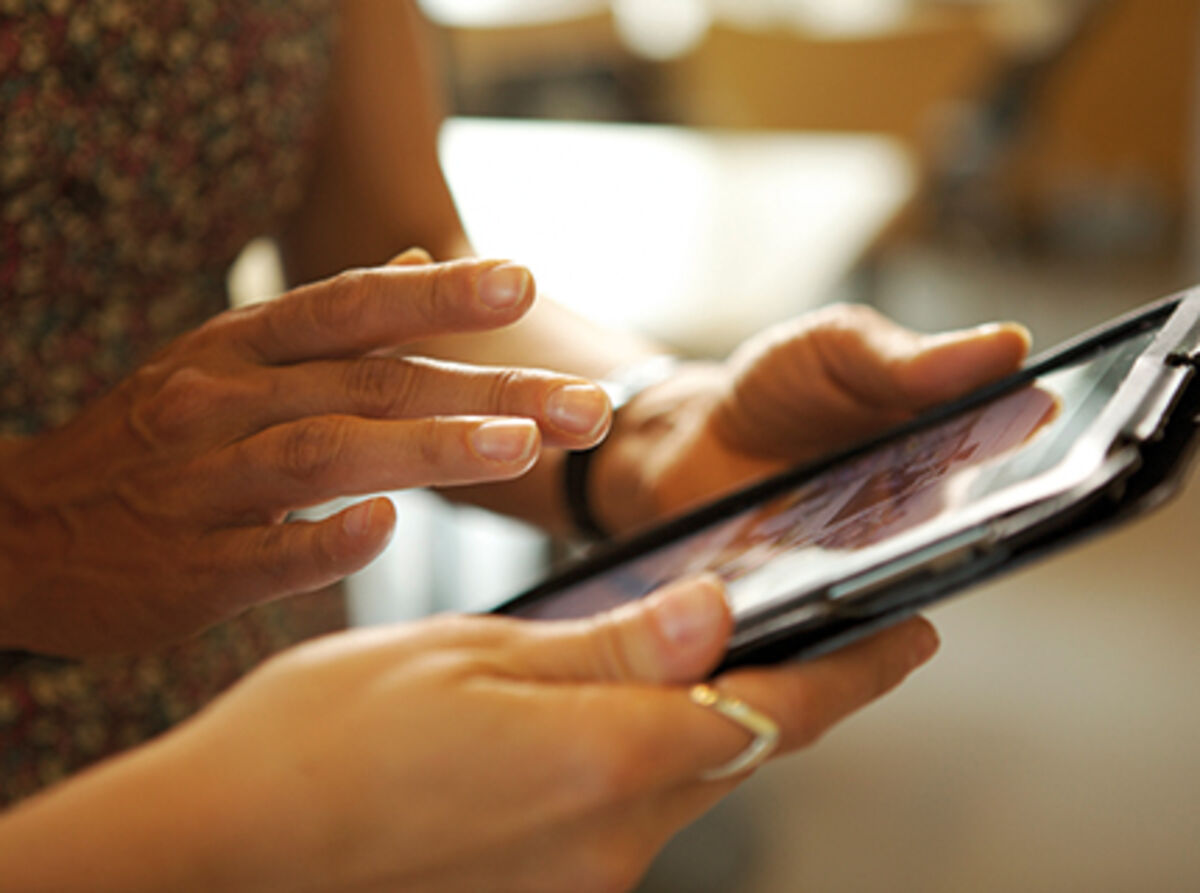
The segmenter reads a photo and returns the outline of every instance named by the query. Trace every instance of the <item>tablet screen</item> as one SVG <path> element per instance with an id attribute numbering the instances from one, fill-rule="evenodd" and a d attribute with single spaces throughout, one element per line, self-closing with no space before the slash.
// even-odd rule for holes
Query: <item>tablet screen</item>
<path id="1" fill-rule="evenodd" d="M 1012 393 L 829 467 L 796 486 L 761 503 L 543 597 L 513 606 L 509 614 L 547 619 L 586 616 L 643 596 L 679 576 L 710 570 L 725 580 L 735 617 L 743 617 L 784 604 L 795 605 L 798 593 L 815 592 L 877 564 L 879 550 L 896 536 L 915 534 L 933 542 L 953 531 L 965 508 L 1056 469 L 1106 404 L 1155 334 L 1149 331 L 1109 347 L 1076 364 L 1059 369 Z"/>

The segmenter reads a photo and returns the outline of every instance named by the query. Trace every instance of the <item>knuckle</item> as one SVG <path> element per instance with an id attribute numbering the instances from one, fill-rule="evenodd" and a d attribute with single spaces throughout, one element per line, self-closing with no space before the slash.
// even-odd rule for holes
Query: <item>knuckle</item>
<path id="1" fill-rule="evenodd" d="M 413 307 L 420 325 L 427 331 L 440 331 L 449 323 L 453 323 L 460 314 L 460 290 L 457 286 L 459 279 L 457 265 L 439 265 L 423 269 L 420 274 L 421 287 L 417 291 Z"/>
<path id="2" fill-rule="evenodd" d="M 528 377 L 527 373 L 522 370 L 514 368 L 500 368 L 491 373 L 488 395 L 489 406 L 501 410 L 516 403 L 516 399 Z"/>
<path id="3" fill-rule="evenodd" d="M 237 321 L 249 315 L 247 308 L 228 310 L 212 318 L 205 321 L 190 331 L 183 334 L 176 340 L 176 344 L 185 348 L 207 349 L 226 340 L 231 327 L 236 325 Z"/>
<path id="4" fill-rule="evenodd" d="M 589 621 L 591 629 L 589 638 L 593 641 L 595 666 L 598 677 L 610 679 L 629 679 L 638 678 L 639 674 L 627 647 L 626 639 L 620 624 L 605 615 Z"/>
<path id="5" fill-rule="evenodd" d="M 170 349 L 192 352 L 235 354 L 238 332 L 251 322 L 262 319 L 265 313 L 268 317 L 276 305 L 284 301 L 259 303 L 255 305 L 229 309 L 206 320 L 190 331 L 186 332 L 177 338 Z"/>
<path id="6" fill-rule="evenodd" d="M 377 290 L 375 278 L 369 270 L 355 269 L 339 273 L 331 282 L 332 287 L 315 289 L 308 297 L 305 303 L 309 318 L 308 323 L 317 330 L 341 333 L 356 330 L 365 315 L 367 305 Z"/>
<path id="7" fill-rule="evenodd" d="M 860 304 L 841 303 L 831 305 L 816 311 L 801 320 L 802 329 L 814 348 L 819 350 L 830 347 L 841 349 L 860 343 L 867 334 L 878 326 L 882 316 L 872 308 Z M 828 361 L 830 357 L 822 355 L 823 360 Z"/>
<path id="8" fill-rule="evenodd" d="M 353 403 L 365 415 L 384 418 L 402 415 L 417 394 L 416 376 L 410 366 L 385 357 L 366 357 L 350 363 L 346 368 L 343 386 Z"/>
<path id="9" fill-rule="evenodd" d="M 208 423 L 220 413 L 230 394 L 221 378 L 193 367 L 186 367 L 171 371 L 162 382 L 147 386 L 150 394 L 133 408 L 135 426 L 157 442 L 175 439 Z"/>
<path id="10" fill-rule="evenodd" d="M 255 573 L 266 582 L 273 594 L 277 594 L 280 590 L 288 588 L 293 564 L 290 531 L 287 524 L 276 524 L 263 528 L 261 535 L 253 541 L 249 562 Z"/>
<path id="11" fill-rule="evenodd" d="M 416 434 L 415 443 L 418 462 L 426 469 L 442 469 L 452 461 L 454 450 L 449 445 L 454 439 L 456 435 L 451 422 L 437 417 L 423 420 Z"/>
<path id="12" fill-rule="evenodd" d="M 339 459 L 348 434 L 346 420 L 338 418 L 304 419 L 288 425 L 279 447 L 278 464 L 282 472 L 304 483 L 311 483 L 324 477 Z"/>
<path id="13" fill-rule="evenodd" d="M 342 550 L 343 536 L 331 532 L 330 528 L 323 527 L 320 535 L 306 537 L 306 541 L 303 554 L 303 568 L 313 579 L 323 581 L 342 576 L 346 572 L 345 568 L 346 556 Z M 301 569 L 298 556 L 294 563 L 292 577 Z M 285 523 L 281 525 L 284 529 L 295 528 L 294 524 Z M 292 543 L 292 553 L 296 555 L 295 540 L 293 536 Z"/>
<path id="14" fill-rule="evenodd" d="M 291 344 L 294 339 L 292 328 L 302 313 L 304 305 L 302 300 L 298 295 L 273 302 L 258 305 L 239 311 L 246 313 L 246 318 L 254 322 L 248 327 L 259 332 L 264 345 L 269 345 L 269 350 L 280 350 Z"/>
<path id="15" fill-rule="evenodd" d="M 249 564 L 263 583 L 260 599 L 272 598 L 309 590 L 340 573 L 340 557 L 331 538 L 310 534 L 312 528 L 299 523 L 279 522 L 262 528 L 261 534 L 254 539 Z"/>

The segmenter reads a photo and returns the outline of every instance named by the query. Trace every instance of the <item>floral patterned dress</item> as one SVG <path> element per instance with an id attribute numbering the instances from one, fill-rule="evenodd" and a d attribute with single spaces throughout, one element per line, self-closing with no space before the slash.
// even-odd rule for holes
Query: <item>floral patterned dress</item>
<path id="1" fill-rule="evenodd" d="M 0 435 L 30 435 L 63 422 L 168 340 L 226 307 L 226 269 L 248 239 L 271 230 L 299 201 L 328 77 L 334 30 L 333 0 L 0 0 Z M 0 653 L 0 803 L 15 800 L 113 752 L 138 743 L 187 716 L 269 654 L 328 625 L 336 613 L 294 603 L 257 609 L 194 640 L 155 654 L 74 663 L 26 654 Z"/>

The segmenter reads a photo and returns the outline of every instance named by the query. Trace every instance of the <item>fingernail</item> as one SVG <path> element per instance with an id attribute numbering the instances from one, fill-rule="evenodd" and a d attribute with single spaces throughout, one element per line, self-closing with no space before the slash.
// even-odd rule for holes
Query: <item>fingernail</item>
<path id="1" fill-rule="evenodd" d="M 1020 336 L 1024 341 L 1026 350 L 1031 349 L 1033 342 L 1033 334 L 1027 327 L 1022 324 L 1014 322 L 1007 322 L 1000 325 L 1001 329 L 1010 331 Z"/>
<path id="2" fill-rule="evenodd" d="M 1017 335 L 1025 341 L 1027 349 L 1032 343 L 1032 335 L 1028 328 L 1017 322 L 990 322 L 965 331 L 962 337 L 989 337 L 1003 333 L 1009 333 Z"/>
<path id="3" fill-rule="evenodd" d="M 674 646 L 685 646 L 707 638 L 720 623 L 726 610 L 724 599 L 724 587 L 718 578 L 708 575 L 674 584 L 654 599 L 651 608 L 651 614 L 663 637 Z"/>
<path id="4" fill-rule="evenodd" d="M 515 306 L 523 300 L 531 286 L 532 278 L 526 269 L 513 265 L 502 265 L 489 270 L 480 279 L 478 285 L 478 295 L 483 304 L 494 310 L 504 310 Z"/>
<path id="5" fill-rule="evenodd" d="M 1006 327 L 994 322 L 990 322 L 968 328 L 960 329 L 945 333 L 947 340 L 969 342 L 977 339 L 990 338 L 1002 333 Z"/>
<path id="6" fill-rule="evenodd" d="M 344 531 L 351 537 L 356 539 L 361 538 L 369 532 L 376 506 L 376 501 L 372 499 L 355 505 L 344 514 L 342 521 Z"/>
<path id="7" fill-rule="evenodd" d="M 536 426 L 532 422 L 525 420 L 498 420 L 481 423 L 470 435 L 471 448 L 480 456 L 491 461 L 507 463 L 525 462 L 531 457 L 536 445 Z"/>
<path id="8" fill-rule="evenodd" d="M 546 412 L 551 421 L 558 427 L 571 433 L 580 434 L 588 434 L 598 431 L 607 420 L 608 412 L 608 400 L 604 392 L 598 387 L 583 384 L 562 386 L 553 392 L 546 401 Z"/>

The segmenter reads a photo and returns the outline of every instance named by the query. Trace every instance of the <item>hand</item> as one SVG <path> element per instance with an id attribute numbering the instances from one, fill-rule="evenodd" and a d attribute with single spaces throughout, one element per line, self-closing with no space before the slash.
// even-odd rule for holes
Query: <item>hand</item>
<path id="1" fill-rule="evenodd" d="M 522 474 L 535 462 L 542 444 L 579 447 L 594 443 L 607 429 L 610 412 L 604 394 L 584 379 L 531 370 L 471 367 L 382 354 L 382 350 L 439 334 L 485 330 L 513 323 L 533 301 L 532 277 L 521 267 L 480 261 L 414 266 L 407 255 L 390 267 L 352 271 L 295 291 L 274 302 L 223 314 L 179 340 L 60 430 L 0 447 L 0 646 L 69 656 L 139 648 L 193 633 L 258 602 L 324 586 L 365 565 L 385 544 L 395 518 L 388 499 L 369 500 L 320 523 L 283 523 L 290 511 L 341 496 L 417 486 L 503 480 Z"/>
<path id="2" fill-rule="evenodd" d="M 1017 369 L 1028 351 L 1029 335 L 1020 325 L 1004 324 L 936 335 L 922 335 L 895 324 L 868 307 L 837 305 L 774 327 L 744 343 L 724 364 L 691 364 L 674 379 L 649 390 L 623 409 L 609 442 L 597 455 L 591 491 L 598 516 L 614 530 L 633 528 L 695 504 L 796 463 L 845 447 Z"/>
<path id="3" fill-rule="evenodd" d="M 0 872 L 14 889 L 71 888 L 70 871 L 91 870 L 89 889 L 280 889 L 448 891 L 624 890 L 633 885 L 668 837 L 715 803 L 739 781 L 701 782 L 700 772 L 726 763 L 749 743 L 747 734 L 729 721 L 690 702 L 685 685 L 704 678 L 723 653 L 732 624 L 717 580 L 704 578 L 674 584 L 649 599 L 586 621 L 543 624 L 495 618 L 441 618 L 402 628 L 365 630 L 329 637 L 271 660 L 200 716 L 148 749 L 41 798 L 0 825 Z M 785 750 L 806 746 L 842 718 L 896 685 L 936 649 L 936 635 L 919 618 L 811 663 L 729 673 L 712 683 L 778 720 Z M 52 836 L 57 819 L 73 828 L 53 845 L 36 846 L 40 835 Z"/>

